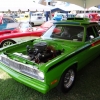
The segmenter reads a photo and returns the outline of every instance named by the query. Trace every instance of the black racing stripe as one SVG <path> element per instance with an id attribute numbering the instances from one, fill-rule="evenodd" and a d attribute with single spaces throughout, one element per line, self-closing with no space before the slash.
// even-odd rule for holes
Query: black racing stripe
<path id="1" fill-rule="evenodd" d="M 47 72 L 51 71 L 53 69 L 67 60 L 81 52 L 89 48 L 90 47 L 92 46 L 90 45 L 86 46 L 88 47 L 83 48 L 80 50 L 74 53 L 61 61 L 55 64 L 49 68 Z"/>

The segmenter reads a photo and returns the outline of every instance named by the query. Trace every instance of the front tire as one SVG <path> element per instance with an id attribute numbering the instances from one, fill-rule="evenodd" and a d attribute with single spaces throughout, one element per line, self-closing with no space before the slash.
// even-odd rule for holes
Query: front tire
<path id="1" fill-rule="evenodd" d="M 76 76 L 76 72 L 75 69 L 71 68 L 67 70 L 63 73 L 63 74 L 57 88 L 59 88 L 57 89 L 64 93 L 68 92 L 72 87 L 74 84 Z"/>

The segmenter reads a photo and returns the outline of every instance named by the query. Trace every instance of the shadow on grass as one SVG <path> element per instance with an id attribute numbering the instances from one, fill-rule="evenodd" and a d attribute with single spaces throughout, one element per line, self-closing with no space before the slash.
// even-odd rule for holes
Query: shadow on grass
<path id="1" fill-rule="evenodd" d="M 89 64 L 77 74 L 77 77 L 76 82 L 74 86 L 69 92 L 65 94 L 61 93 L 55 88 L 51 90 L 51 91 L 46 94 L 45 95 L 38 92 L 33 89 L 30 88 L 22 84 L 21 84 L 14 80 L 10 77 L 9 77 L 6 79 L 0 79 L 0 100 L 100 100 L 100 70 L 100 57 L 99 57 L 93 61 Z M 7 73 L 6 75 L 8 76 Z M 1 70 L 0 72 L 1 74 Z"/>

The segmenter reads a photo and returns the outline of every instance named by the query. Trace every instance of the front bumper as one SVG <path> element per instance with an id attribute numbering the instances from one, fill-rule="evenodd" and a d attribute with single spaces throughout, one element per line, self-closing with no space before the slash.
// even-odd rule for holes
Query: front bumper
<path id="1" fill-rule="evenodd" d="M 27 86 L 28 86 L 44 94 L 48 92 L 50 88 L 49 87 L 45 82 L 40 81 L 33 78 L 31 78 L 20 73 L 16 71 L 15 71 L 8 67 L 4 64 L 0 62 L 0 68 L 2 69 L 6 72 L 12 77 L 19 82 L 26 85 Z"/>

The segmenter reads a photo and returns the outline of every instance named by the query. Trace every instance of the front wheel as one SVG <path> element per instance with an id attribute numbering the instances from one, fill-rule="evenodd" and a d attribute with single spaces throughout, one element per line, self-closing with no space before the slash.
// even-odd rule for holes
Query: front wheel
<path id="1" fill-rule="evenodd" d="M 1 43 L 1 47 L 6 47 L 6 46 L 14 44 L 15 42 L 11 40 L 6 40 Z"/>
<path id="2" fill-rule="evenodd" d="M 71 69 L 73 68 L 66 70 L 63 74 L 57 88 L 58 88 L 58 90 L 62 91 L 64 93 L 68 92 L 72 87 L 75 81 L 76 75 L 75 69 Z"/>

